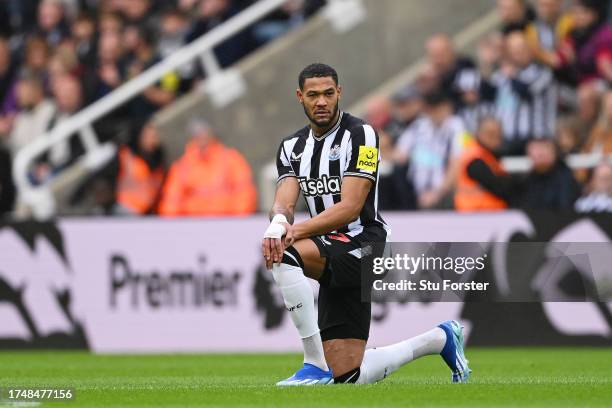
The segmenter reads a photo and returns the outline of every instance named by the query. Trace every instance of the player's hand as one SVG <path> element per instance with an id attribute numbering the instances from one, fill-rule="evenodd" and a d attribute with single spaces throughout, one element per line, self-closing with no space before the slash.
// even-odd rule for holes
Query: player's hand
<path id="1" fill-rule="evenodd" d="M 282 255 L 284 251 L 283 238 L 286 234 L 288 224 L 285 217 L 281 215 L 276 215 L 273 219 L 271 223 L 265 231 L 262 243 L 262 253 L 266 262 L 266 266 L 269 271 L 272 267 L 273 263 L 280 263 L 282 259 Z"/>
<path id="2" fill-rule="evenodd" d="M 283 223 L 283 225 L 286 229 L 286 233 L 284 237 L 284 247 L 283 249 L 292 246 L 295 242 L 296 241 L 295 237 L 294 226 L 290 224 L 286 223 Z"/>
<path id="3" fill-rule="evenodd" d="M 270 238 L 263 238 L 262 249 L 263 254 L 266 264 L 266 268 L 270 271 L 274 263 L 280 263 L 282 259 L 282 255 L 284 251 L 283 243 L 282 239 Z"/>

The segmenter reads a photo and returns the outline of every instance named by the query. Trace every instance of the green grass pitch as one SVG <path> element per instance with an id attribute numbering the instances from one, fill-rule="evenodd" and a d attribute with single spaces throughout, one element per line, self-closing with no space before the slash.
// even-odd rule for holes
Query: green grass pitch
<path id="1" fill-rule="evenodd" d="M 439 356 L 430 356 L 411 363 L 378 384 L 363 386 L 324 386 L 304 388 L 275 388 L 274 382 L 291 374 L 302 363 L 298 354 L 265 354 L 141 355 L 94 355 L 83 352 L 0 352 L 0 387 L 14 386 L 45 387 L 70 387 L 76 390 L 76 400 L 67 402 L 42 402 L 41 407 L 284 407 L 292 408 L 310 407 L 492 407 L 503 406 L 534 407 L 612 407 L 612 349 L 531 348 L 527 349 L 468 349 L 468 357 L 474 372 L 470 384 L 450 384 L 450 374 Z M 1 402 L 0 407 L 18 406 Z"/>

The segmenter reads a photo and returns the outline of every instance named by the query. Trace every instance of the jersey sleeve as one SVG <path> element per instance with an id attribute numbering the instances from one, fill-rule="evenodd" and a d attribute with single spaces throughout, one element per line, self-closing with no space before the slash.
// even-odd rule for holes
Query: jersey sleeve
<path id="1" fill-rule="evenodd" d="M 375 182 L 377 177 L 378 167 L 380 159 L 378 136 L 375 131 L 370 125 L 365 124 L 351 129 L 351 136 L 350 145 L 347 151 L 346 167 L 344 172 L 344 176 L 353 176 L 366 178 Z"/>
<path id="2" fill-rule="evenodd" d="M 277 168 L 278 176 L 277 182 L 278 182 L 287 177 L 296 177 L 290 162 L 289 159 L 289 153 L 287 153 L 284 146 L 285 142 L 284 140 L 280 145 L 277 154 L 276 164 Z"/>

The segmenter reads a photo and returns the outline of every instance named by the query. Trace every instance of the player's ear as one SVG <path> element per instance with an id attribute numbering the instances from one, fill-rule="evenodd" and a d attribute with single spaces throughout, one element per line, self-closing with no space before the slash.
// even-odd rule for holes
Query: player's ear
<path id="1" fill-rule="evenodd" d="M 297 88 L 296 93 L 297 98 L 299 103 L 302 104 L 303 104 L 303 93 L 301 89 Z"/>
<path id="2" fill-rule="evenodd" d="M 342 86 L 338 85 L 337 88 L 338 97 L 339 99 L 341 98 L 343 89 Z"/>

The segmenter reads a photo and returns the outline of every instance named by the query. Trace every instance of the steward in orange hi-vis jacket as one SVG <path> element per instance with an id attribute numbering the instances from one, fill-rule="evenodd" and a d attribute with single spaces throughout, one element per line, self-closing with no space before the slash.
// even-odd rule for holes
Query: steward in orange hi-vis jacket
<path id="1" fill-rule="evenodd" d="M 129 147 L 125 145 L 121 147 L 118 154 L 119 170 L 117 181 L 117 203 L 130 214 L 142 215 L 154 212 L 157 205 L 164 177 L 163 153 L 157 128 L 152 123 L 148 123 L 142 129 L 139 135 L 137 145 Z"/>
<path id="2" fill-rule="evenodd" d="M 228 215 L 241 215 L 253 213 L 256 209 L 256 191 L 252 178 L 252 173 L 249 165 L 242 155 L 236 150 L 225 146 L 214 137 L 209 126 L 203 120 L 190 123 L 190 131 L 194 138 L 187 144 L 184 155 L 172 165 L 165 183 L 159 208 L 160 215 L 169 216 Z"/>

